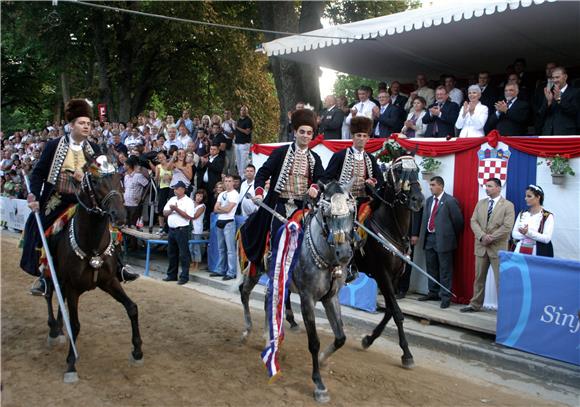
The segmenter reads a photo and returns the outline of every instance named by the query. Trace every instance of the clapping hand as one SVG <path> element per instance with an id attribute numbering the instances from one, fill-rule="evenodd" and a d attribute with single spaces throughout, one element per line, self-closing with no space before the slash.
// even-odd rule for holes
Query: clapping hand
<path id="1" fill-rule="evenodd" d="M 440 112 L 440 110 L 439 106 L 435 105 L 429 109 L 429 113 L 430 112 L 432 116 L 439 116 Z"/>
<path id="2" fill-rule="evenodd" d="M 507 105 L 505 101 L 499 101 L 495 103 L 495 106 L 496 110 L 502 113 L 506 113 L 508 109 Z"/>
<path id="3" fill-rule="evenodd" d="M 354 106 L 351 110 L 351 114 L 353 118 L 354 117 L 357 115 L 358 111 Z"/>
<path id="4" fill-rule="evenodd" d="M 552 102 L 554 98 L 554 96 L 551 90 L 547 87 L 545 88 L 544 89 L 544 94 L 547 101 L 547 103 L 549 106 Z M 554 90 L 555 88 L 557 86 L 554 86 Z"/>

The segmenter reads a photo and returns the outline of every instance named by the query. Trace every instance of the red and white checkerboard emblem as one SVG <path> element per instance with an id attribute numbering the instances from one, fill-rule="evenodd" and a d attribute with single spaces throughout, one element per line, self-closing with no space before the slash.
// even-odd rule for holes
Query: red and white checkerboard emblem
<path id="1" fill-rule="evenodd" d="M 478 175 L 478 181 L 480 185 L 484 185 L 487 180 L 491 178 L 497 178 L 501 180 L 503 185 L 507 178 L 508 160 L 502 159 L 485 159 L 479 160 Z"/>

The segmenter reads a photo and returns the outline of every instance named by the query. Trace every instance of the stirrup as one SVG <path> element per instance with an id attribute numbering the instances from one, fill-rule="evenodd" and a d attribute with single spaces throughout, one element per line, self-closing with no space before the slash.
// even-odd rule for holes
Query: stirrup
<path id="1" fill-rule="evenodd" d="M 48 286 L 46 280 L 42 277 L 38 277 L 33 283 L 31 286 L 30 290 L 30 294 L 34 296 L 46 296 L 47 292 L 47 288 Z"/>
<path id="2" fill-rule="evenodd" d="M 124 265 L 121 269 L 119 273 L 120 275 L 120 282 L 124 283 L 131 282 L 139 278 L 141 276 L 137 273 L 133 273 L 129 271 L 132 267 L 128 265 Z"/>

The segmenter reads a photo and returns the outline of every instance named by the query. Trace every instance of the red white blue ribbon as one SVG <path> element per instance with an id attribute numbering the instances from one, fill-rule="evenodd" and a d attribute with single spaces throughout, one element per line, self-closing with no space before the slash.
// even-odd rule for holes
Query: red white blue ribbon
<path id="1" fill-rule="evenodd" d="M 295 222 L 289 222 L 281 227 L 276 234 L 276 238 L 272 245 L 272 256 L 268 273 L 269 277 L 268 292 L 266 302 L 266 309 L 269 326 L 269 342 L 261 354 L 262 360 L 266 367 L 271 381 L 280 373 L 279 356 L 280 348 L 284 338 L 285 300 L 288 292 L 291 275 L 298 261 L 303 234 L 300 224 Z"/>

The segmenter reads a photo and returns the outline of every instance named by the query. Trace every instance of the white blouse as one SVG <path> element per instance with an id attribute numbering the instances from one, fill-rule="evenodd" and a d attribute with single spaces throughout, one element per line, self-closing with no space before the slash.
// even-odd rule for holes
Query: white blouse
<path id="1" fill-rule="evenodd" d="M 518 240 L 515 250 L 518 254 L 522 245 L 533 246 L 533 250 L 532 254 L 536 255 L 536 242 L 540 242 L 546 244 L 550 242 L 552 237 L 554 226 L 554 215 L 549 215 L 546 219 L 542 233 L 538 232 L 543 215 L 543 209 L 541 211 L 533 215 L 528 211 L 522 212 L 517 216 L 512 233 L 513 239 Z M 528 226 L 528 231 L 526 235 L 521 234 L 518 229 L 526 225 Z"/>
<path id="2" fill-rule="evenodd" d="M 456 122 L 455 127 L 461 130 L 459 137 L 481 137 L 485 136 L 484 131 L 484 126 L 488 117 L 488 108 L 479 101 L 474 110 L 473 114 L 469 113 L 463 117 L 464 109 L 462 106 Z"/>

